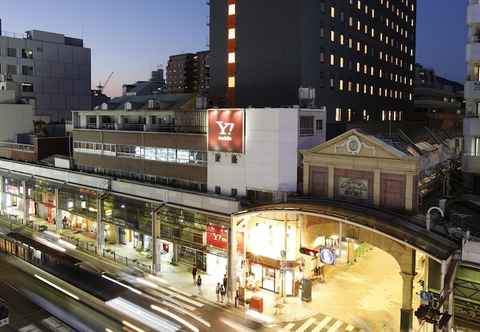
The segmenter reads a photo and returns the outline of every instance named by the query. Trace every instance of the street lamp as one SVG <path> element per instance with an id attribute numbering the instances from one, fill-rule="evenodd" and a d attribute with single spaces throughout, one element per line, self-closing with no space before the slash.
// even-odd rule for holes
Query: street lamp
<path id="1" fill-rule="evenodd" d="M 429 208 L 426 214 L 426 228 L 429 232 L 430 231 L 431 225 L 431 212 L 435 210 L 439 212 L 441 215 L 443 219 L 445 215 L 443 210 L 439 207 L 435 206 Z"/>

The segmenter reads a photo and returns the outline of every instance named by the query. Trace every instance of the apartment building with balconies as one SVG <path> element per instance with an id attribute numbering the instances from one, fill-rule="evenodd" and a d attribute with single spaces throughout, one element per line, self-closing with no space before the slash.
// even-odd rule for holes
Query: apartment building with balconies
<path id="1" fill-rule="evenodd" d="M 464 134 L 464 150 L 463 167 L 465 174 L 469 180 L 465 182 L 471 184 L 471 189 L 476 193 L 480 193 L 480 0 L 469 0 L 467 11 L 468 38 L 466 48 L 467 78 L 465 85 L 466 112 L 463 126 Z"/>

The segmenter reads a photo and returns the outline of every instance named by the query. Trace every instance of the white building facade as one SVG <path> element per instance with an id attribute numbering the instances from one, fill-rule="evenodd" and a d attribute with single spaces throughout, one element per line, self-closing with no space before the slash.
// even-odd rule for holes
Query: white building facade
<path id="1" fill-rule="evenodd" d="M 218 194 L 245 197 L 253 195 L 264 195 L 274 200 L 279 199 L 283 193 L 296 192 L 298 183 L 299 149 L 312 147 L 325 141 L 326 133 L 326 111 L 322 109 L 307 109 L 291 108 L 285 109 L 250 108 L 246 109 L 209 110 L 209 140 L 208 163 L 208 190 Z M 220 146 L 211 143 L 216 139 L 215 135 L 219 132 L 213 132 L 212 127 L 224 125 L 228 127 L 228 122 L 218 120 L 236 112 L 243 121 L 243 125 L 232 120 L 233 132 L 238 129 L 241 133 L 231 141 L 229 136 L 224 138 L 228 144 Z M 242 139 L 241 148 L 235 150 L 230 145 L 237 139 Z"/>

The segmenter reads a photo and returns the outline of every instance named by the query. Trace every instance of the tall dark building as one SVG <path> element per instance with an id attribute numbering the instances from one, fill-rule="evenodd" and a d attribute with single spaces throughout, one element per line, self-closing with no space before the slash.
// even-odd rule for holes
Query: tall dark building
<path id="1" fill-rule="evenodd" d="M 209 51 L 203 51 L 196 53 L 188 53 L 170 56 L 167 68 L 167 90 L 171 93 L 194 93 L 192 92 L 206 93 L 209 87 L 209 70 L 208 61 Z"/>
<path id="2" fill-rule="evenodd" d="M 329 123 L 343 123 L 360 120 L 396 121 L 405 119 L 406 112 L 413 110 L 413 101 L 415 74 L 415 50 L 416 0 L 210 0 L 210 42 L 211 46 L 210 63 L 211 67 L 210 100 L 220 106 L 234 106 L 277 107 L 299 104 L 299 87 L 315 89 L 314 102 L 315 106 L 327 106 Z"/>

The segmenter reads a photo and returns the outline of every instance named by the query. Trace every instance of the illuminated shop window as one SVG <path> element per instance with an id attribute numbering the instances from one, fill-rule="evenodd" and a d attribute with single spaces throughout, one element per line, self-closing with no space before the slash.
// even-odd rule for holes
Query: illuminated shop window
<path id="1" fill-rule="evenodd" d="M 229 4 L 228 9 L 228 15 L 235 15 L 236 13 L 236 8 L 235 4 Z"/>

